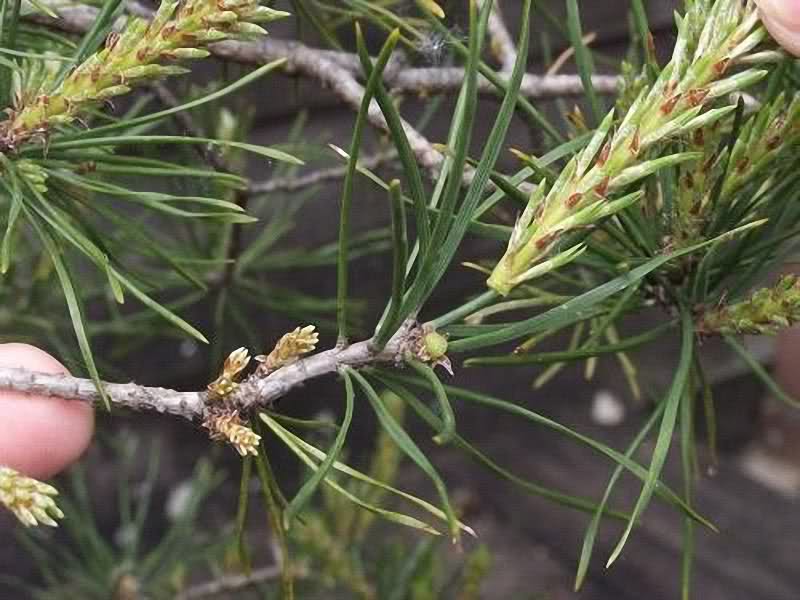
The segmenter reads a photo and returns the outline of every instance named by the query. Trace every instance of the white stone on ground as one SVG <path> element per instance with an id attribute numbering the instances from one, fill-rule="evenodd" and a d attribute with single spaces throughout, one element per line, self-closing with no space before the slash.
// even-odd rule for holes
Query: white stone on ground
<path id="1" fill-rule="evenodd" d="M 595 394 L 592 402 L 591 413 L 593 421 L 603 426 L 610 427 L 619 425 L 625 420 L 626 414 L 626 407 L 623 401 L 609 390 L 605 389 L 600 389 Z"/>

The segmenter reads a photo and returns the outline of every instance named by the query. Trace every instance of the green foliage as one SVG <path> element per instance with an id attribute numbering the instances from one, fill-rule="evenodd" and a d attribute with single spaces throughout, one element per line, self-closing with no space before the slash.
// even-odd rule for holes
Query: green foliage
<path id="1" fill-rule="evenodd" d="M 118 469 L 115 481 L 118 534 L 110 538 L 97 519 L 100 508 L 94 499 L 85 465 L 81 464 L 70 471 L 68 492 L 59 501 L 66 515 L 64 523 L 69 541 L 57 541 L 50 535 L 31 530 L 17 533 L 19 541 L 34 559 L 41 575 L 41 587 L 5 576 L 4 581 L 37 600 L 77 597 L 93 600 L 130 597 L 123 594 L 133 592 L 155 598 L 173 598 L 185 585 L 193 572 L 216 568 L 224 560 L 226 535 L 221 539 L 211 531 L 200 526 L 203 507 L 222 481 L 222 474 L 206 458 L 198 461 L 191 479 L 178 484 L 169 521 L 157 540 L 148 539 L 148 529 L 161 512 L 154 495 L 159 473 L 159 448 L 153 447 L 144 452 L 147 464 L 145 469 L 138 468 L 142 454 L 142 441 L 129 434 L 118 438 L 109 449 Z"/>
<path id="2" fill-rule="evenodd" d="M 800 300 L 798 280 L 797 276 L 784 276 L 772 288 L 762 288 L 752 293 L 749 298 L 737 303 L 706 312 L 699 326 L 701 333 L 745 334 L 773 334 L 794 324 L 800 317 Z"/>
<path id="3" fill-rule="evenodd" d="M 147 452 L 148 464 L 145 474 L 137 474 L 137 463 L 143 441 L 125 434 L 111 451 L 120 468 L 114 480 L 119 526 L 112 540 L 99 522 L 98 515 L 105 512 L 90 497 L 98 491 L 87 473 L 91 461 L 74 468 L 70 475 L 71 484 L 61 503 L 65 510 L 68 542 L 34 530 L 19 531 L 19 539 L 40 568 L 41 586 L 3 576 L 0 581 L 37 600 L 72 597 L 94 600 L 145 596 L 154 600 L 181 598 L 214 597 L 230 592 L 241 598 L 270 598 L 279 587 L 280 571 L 242 561 L 240 549 L 250 547 L 244 540 L 237 551 L 237 535 L 229 524 L 213 525 L 214 494 L 226 477 L 209 459 L 200 459 L 190 480 L 180 482 L 162 508 L 155 493 L 160 473 L 158 447 Z M 286 543 L 291 546 L 298 598 L 330 597 L 374 600 L 380 598 L 412 599 L 444 597 L 476 598 L 491 565 L 491 556 L 485 546 L 477 545 L 456 562 L 436 539 L 390 538 L 365 511 L 355 511 L 335 494 L 324 494 L 304 510 L 301 519 L 292 527 Z M 381 433 L 369 458 L 371 474 L 392 485 L 402 458 L 386 433 Z M 367 492 L 363 482 L 353 479 L 340 483 L 353 493 L 366 493 L 372 502 L 379 502 L 380 488 Z M 154 535 L 153 523 L 163 519 L 165 509 L 170 525 Z M 243 485 L 242 498 L 261 493 Z M 249 482 L 253 472 L 246 466 L 243 481 Z M 218 586 L 218 592 L 208 591 L 207 585 Z M 247 510 L 236 520 L 247 521 Z"/>
<path id="4" fill-rule="evenodd" d="M 200 91 L 185 86 L 176 105 L 154 111 L 146 94 L 110 115 L 103 103 L 132 91 L 130 86 L 184 73 L 169 61 L 203 57 L 205 43 L 261 33 L 252 22 L 286 15 L 247 1 L 163 3 L 150 22 L 130 20 L 119 34 L 110 32 L 120 3 L 104 1 L 92 30 L 76 42 L 31 25 L 20 18 L 20 3 L 1 4 L 0 94 L 10 111 L 0 125 L 1 297 L 0 323 L 13 323 L 11 334 L 48 340 L 62 353 L 78 357 L 98 386 L 107 366 L 93 356 L 92 345 L 103 336 L 122 341 L 121 348 L 153 343 L 165 334 L 207 340 L 186 315 L 211 300 L 215 365 L 229 346 L 263 346 L 249 319 L 262 311 L 277 311 L 339 332 L 334 357 L 344 357 L 357 331 L 353 259 L 388 249 L 392 275 L 385 306 L 359 360 L 330 367 L 343 378 L 345 403 L 340 425 L 288 419 L 272 406 L 251 414 L 263 437 L 279 440 L 310 472 L 290 501 L 265 452 L 244 461 L 235 543 L 238 560 L 247 570 L 253 559 L 246 543 L 249 485 L 255 473 L 282 559 L 281 594 L 289 599 L 308 582 L 292 579 L 305 560 L 322 585 L 362 598 L 435 598 L 449 591 L 435 552 L 437 536 L 468 533 L 435 463 L 404 421 L 408 407 L 433 430 L 435 442 L 452 445 L 525 491 L 591 514 L 578 567 L 578 588 L 586 577 L 599 530 L 607 517 L 627 523 L 608 564 L 617 559 L 654 497 L 678 510 L 684 522 L 683 592 L 689 595 L 695 526 L 715 528 L 694 506 L 696 397 L 704 397 L 709 432 L 715 419 L 699 344 L 702 336 L 773 332 L 798 320 L 796 279 L 753 292 L 765 275 L 793 254 L 798 232 L 798 68 L 771 42 L 752 1 L 692 0 L 676 19 L 677 36 L 670 60 L 661 67 L 654 53 L 643 2 L 631 2 L 632 43 L 613 110 L 607 112 L 593 76 L 604 58 L 585 44 L 578 0 L 566 0 L 566 24 L 529 0 L 522 1 L 513 68 L 494 68 L 490 0 L 445 14 L 435 2 L 295 1 L 296 14 L 336 49 L 347 48 L 344 26 L 357 21 L 352 57 L 363 85 L 344 167 L 337 241 L 315 249 L 286 247 L 287 236 L 314 193 L 260 196 L 246 170 L 246 159 L 275 162 L 272 178 L 291 177 L 320 150 L 302 142 L 302 117 L 283 145 L 269 149 L 246 141 L 252 120 L 239 98 L 245 85 L 274 86 L 281 60 Z M 671 385 L 655 403 L 650 417 L 624 453 L 512 402 L 442 383 L 437 366 L 521 368 L 547 364 L 534 385 L 544 385 L 567 364 L 584 361 L 588 380 L 602 357 L 614 356 L 638 397 L 638 372 L 630 353 L 671 333 L 682 341 Z M 600 503 L 527 481 L 494 462 L 458 432 L 460 402 L 489 407 L 584 444 L 614 462 L 615 469 Z M 425 149 L 441 155 L 438 163 L 419 164 L 419 134 L 410 130 L 390 85 L 400 49 L 424 64 L 431 39 L 442 39 L 447 61 L 463 74 L 452 111 L 445 143 Z M 556 120 L 527 97 L 524 85 L 529 47 L 543 37 L 532 26 L 540 15 L 553 24 L 558 35 L 571 45 L 590 118 L 579 109 Z M 495 249 L 471 263 L 489 278 L 441 314 L 433 314 L 429 300 L 441 288 L 460 252 L 474 253 L 471 238 L 490 240 Z M 379 423 L 376 452 L 366 473 L 350 465 L 346 444 L 360 399 L 366 399 Z M 271 283 L 272 273 L 317 266 L 336 268 L 336 299 L 316 298 Z M 391 548 L 371 562 L 365 550 L 376 517 L 428 535 L 402 556 Z M 384 231 L 351 232 L 355 185 L 372 183 L 392 222 Z M 366 131 L 381 111 L 398 170 L 385 178 L 364 165 Z M 392 485 L 402 455 L 432 482 L 439 506 Z M 521 164 L 503 172 L 498 162 L 516 118 L 542 134 L 539 144 L 512 152 Z M 610 509 L 616 482 L 626 470 L 643 484 L 631 513 Z M 654 306 L 666 310 L 667 324 L 636 335 L 621 334 L 632 316 Z M 481 550 L 467 559 L 460 597 L 473 599 L 488 559 Z M 477 140 L 474 125 L 486 91 L 501 99 L 486 139 Z M 661 480 L 676 436 L 683 470 L 682 487 Z M 54 301 L 46 286 L 57 283 L 63 291 L 68 319 L 41 320 Z M 733 337 L 726 338 L 758 376 L 779 392 L 765 371 Z M 178 136 L 170 120 L 193 110 L 198 131 Z M 558 332 L 569 335 L 566 350 L 541 353 L 536 345 Z M 267 372 L 275 378 L 296 366 L 294 356 Z M 381 41 L 375 58 L 368 53 L 367 29 Z M 164 583 L 147 570 L 134 575 L 152 587 Z M 653 441 L 652 455 L 643 461 L 638 450 Z M 76 536 L 93 528 L 78 517 Z M 126 306 L 129 297 L 145 306 L 139 313 Z M 335 432 L 320 444 L 318 430 Z M 507 215 L 522 211 L 513 226 Z M 66 333 L 72 327 L 77 353 Z"/>

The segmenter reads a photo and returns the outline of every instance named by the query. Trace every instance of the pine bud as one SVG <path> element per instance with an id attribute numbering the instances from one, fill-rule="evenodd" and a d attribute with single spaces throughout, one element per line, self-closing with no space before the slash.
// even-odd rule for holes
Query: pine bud
<path id="1" fill-rule="evenodd" d="M 206 17 L 206 21 L 211 24 L 224 24 L 233 23 L 237 21 L 239 17 L 236 12 L 227 10 L 214 14 L 210 15 Z"/>
<path id="2" fill-rule="evenodd" d="M 96 91 L 91 97 L 94 101 L 103 101 L 117 96 L 126 94 L 130 91 L 130 87 L 123 85 L 116 85 L 101 89 Z"/>
<path id="3" fill-rule="evenodd" d="M 771 335 L 800 321 L 800 279 L 792 274 L 781 278 L 776 285 L 770 288 L 762 288 L 752 293 L 748 299 L 731 305 L 720 307 L 704 314 L 698 325 L 698 329 L 703 335 L 724 334 L 736 334 Z"/>
<path id="4" fill-rule="evenodd" d="M 163 77 L 171 73 L 165 69 L 169 68 L 161 65 L 150 64 L 152 65 L 140 65 L 129 68 L 123 71 L 122 76 L 126 81 L 141 79 L 154 79 Z"/>
<path id="5" fill-rule="evenodd" d="M 24 91 L 15 94 L 21 99 L 17 104 L 12 118 L 0 123 L 0 137 L 8 147 L 17 147 L 27 140 L 57 125 L 68 125 L 92 105 L 130 92 L 129 83 L 187 73 L 185 69 L 171 65 L 159 65 L 158 61 L 203 58 L 209 53 L 199 46 L 238 37 L 250 37 L 267 33 L 254 21 L 270 21 L 285 17 L 288 13 L 259 6 L 256 0 L 188 0 L 181 2 L 171 0 L 162 2 L 150 22 L 134 18 L 127 21 L 124 30 L 110 34 L 102 47 L 77 66 L 49 96 L 44 104 L 34 95 L 44 85 L 40 79 L 36 79 L 36 91 L 26 96 Z"/>
<path id="6" fill-rule="evenodd" d="M 64 515 L 52 498 L 59 493 L 54 487 L 30 478 L 26 477 L 7 467 L 0 467 L 0 503 L 8 509 L 26 526 L 36 526 L 40 524 L 56 527 L 57 523 L 54 519 L 62 519 Z"/>
<path id="7" fill-rule="evenodd" d="M 453 372 L 452 363 L 446 354 L 448 347 L 448 340 L 446 336 L 438 332 L 429 325 L 425 325 L 412 332 L 409 341 L 409 346 L 407 350 L 412 357 L 432 366 L 432 367 L 441 366 L 452 376 Z"/>
<path id="8" fill-rule="evenodd" d="M 285 18 L 291 16 L 291 14 L 287 12 L 273 9 L 263 6 L 258 6 L 247 14 L 247 20 L 251 22 L 269 22 Z"/>
<path id="9" fill-rule="evenodd" d="M 735 75 L 714 84 L 709 87 L 709 98 L 717 98 L 727 96 L 733 93 L 749 87 L 763 79 L 768 73 L 768 71 L 751 69 Z"/>
<path id="10" fill-rule="evenodd" d="M 546 195 L 539 190 L 514 228 L 506 251 L 487 280 L 487 285 L 502 295 L 506 295 L 521 282 L 541 275 L 576 258 L 577 250 L 573 249 L 553 259 L 548 258 L 560 239 L 577 228 L 589 227 L 639 198 L 630 195 L 616 203 L 614 194 L 664 169 L 685 161 L 700 158 L 700 154 L 678 153 L 651 159 L 649 151 L 662 146 L 677 136 L 689 135 L 700 128 L 712 126 L 734 109 L 730 106 L 706 110 L 711 101 L 753 85 L 764 77 L 767 71 L 751 69 L 732 75 L 728 74 L 748 56 L 765 34 L 759 26 L 757 9 L 753 3 L 744 4 L 738 0 L 718 0 L 713 11 L 708 10 L 709 2 L 692 2 L 678 26 L 679 32 L 671 61 L 651 85 L 636 85 L 640 91 L 613 133 L 614 112 L 609 113 L 597 129 L 586 147 L 569 161 Z M 572 125 L 580 132 L 587 126 L 582 115 L 577 109 L 571 116 Z"/>
<path id="11" fill-rule="evenodd" d="M 208 50 L 197 48 L 178 48 L 170 51 L 171 57 L 177 59 L 200 59 L 208 57 L 210 54 Z"/>
<path id="12" fill-rule="evenodd" d="M 239 22 L 232 26 L 231 30 L 241 35 L 248 36 L 257 36 L 266 35 L 267 31 L 257 24 L 246 22 Z"/>
<path id="13" fill-rule="evenodd" d="M 202 425 L 209 430 L 212 439 L 226 441 L 232 445 L 242 457 L 249 455 L 257 456 L 261 437 L 244 424 L 236 411 L 219 414 L 210 414 Z"/>
<path id="14" fill-rule="evenodd" d="M 293 331 L 282 336 L 268 356 L 261 355 L 254 357 L 260 364 L 258 371 L 261 376 L 295 361 L 300 357 L 314 350 L 319 340 L 319 336 L 312 324 L 302 328 L 298 327 Z"/>
<path id="15" fill-rule="evenodd" d="M 418 0 L 419 5 L 424 9 L 432 14 L 436 17 L 440 19 L 444 19 L 446 15 L 444 11 L 440 5 L 434 0 Z"/>
<path id="16" fill-rule="evenodd" d="M 199 34 L 199 39 L 204 43 L 212 43 L 224 40 L 230 37 L 229 34 L 217 29 L 210 29 L 206 31 Z"/>
<path id="17" fill-rule="evenodd" d="M 218 397 L 223 397 L 234 391 L 238 386 L 236 380 L 240 374 L 248 365 L 250 361 L 249 351 L 243 347 L 231 353 L 225 360 L 221 374 L 212 383 L 208 384 L 207 388 L 212 395 Z"/>
<path id="18" fill-rule="evenodd" d="M 239 11 L 246 8 L 250 2 L 247 0 L 219 0 L 217 6 L 221 9 L 225 11 Z M 269 11 L 270 9 L 266 9 Z"/>
<path id="19" fill-rule="evenodd" d="M 447 338 L 441 334 L 435 331 L 431 331 L 423 337 L 423 340 L 425 351 L 432 361 L 438 360 L 446 354 L 448 346 Z"/>

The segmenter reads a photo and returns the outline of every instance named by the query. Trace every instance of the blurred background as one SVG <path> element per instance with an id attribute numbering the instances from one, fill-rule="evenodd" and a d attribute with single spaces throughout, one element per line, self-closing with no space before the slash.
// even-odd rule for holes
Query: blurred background
<path id="1" fill-rule="evenodd" d="M 705 454 L 708 475 L 697 484 L 697 508 L 717 524 L 720 534 L 698 531 L 694 597 L 706 600 L 794 600 L 800 596 L 796 564 L 800 549 L 800 456 L 792 446 L 792 416 L 773 408 L 765 390 L 719 348 L 709 342 L 703 359 L 713 366 L 719 413 L 721 459 L 715 468 Z M 617 564 L 608 572 L 602 565 L 620 531 L 611 521 L 601 528 L 596 558 L 583 591 L 571 591 L 583 534 L 590 517 L 526 494 L 482 469 L 456 450 L 434 447 L 420 426 L 419 442 L 432 454 L 468 522 L 492 552 L 492 567 L 481 589 L 481 599 L 514 599 L 671 600 L 680 597 L 681 518 L 670 507 L 654 502 Z M 142 415 L 99 415 L 98 439 L 82 466 L 98 529 L 109 540 L 122 538 L 117 496 L 121 474 L 129 481 L 131 493 L 140 494 L 151 450 L 157 453 L 160 465 L 152 481 L 152 501 L 141 545 L 156 544 L 176 517 L 170 514 L 199 458 L 210 454 L 224 479 L 204 505 L 201 523 L 210 530 L 232 520 L 236 513 L 240 459 L 229 448 L 211 448 L 206 434 L 181 421 Z M 541 390 L 531 387 L 542 368 L 501 371 L 456 368 L 456 383 L 522 404 L 621 450 L 626 446 L 647 414 L 647 402 L 634 403 L 616 361 L 601 361 L 593 381 L 584 380 L 582 365 L 566 367 Z M 614 465 L 567 440 L 495 412 L 462 406 L 458 430 L 505 468 L 542 484 L 596 498 L 601 496 Z M 313 81 L 273 76 L 247 91 L 246 108 L 253 113 L 249 141 L 271 145 L 283 142 L 303 114 L 302 141 L 318 145 L 322 155 L 328 142 L 347 147 L 352 130 L 354 112 Z M 265 347 L 301 322 L 310 298 L 323 299 L 335 296 L 335 281 L 329 268 L 284 269 L 275 265 L 263 278 L 275 307 L 255 302 L 244 317 Z M 153 347 L 131 348 L 112 364 L 124 379 L 191 390 L 205 385 L 216 359 L 194 342 L 167 338 Z M 335 241 L 340 180 L 316 187 L 293 219 L 293 228 L 280 243 L 280 249 L 313 252 Z M 581 2 L 585 31 L 593 34 L 591 45 L 603 58 L 598 68 L 612 73 L 628 48 L 628 2 Z M 352 272 L 355 295 L 364 302 L 358 321 L 366 333 L 390 290 L 389 255 L 372 251 L 357 260 Z M 304 419 L 342 405 L 340 384 L 325 378 L 283 399 L 277 410 Z M 0 515 L 0 573 L 33 582 L 42 580 L 29 551 L 5 513 Z M 645 394 L 657 394 L 670 380 L 676 341 L 667 340 L 634 356 Z M 455 268 L 431 302 L 431 312 L 449 306 L 482 286 L 480 273 Z M 361 181 L 355 204 L 356 228 L 365 233 L 385 224 L 386 212 L 376 190 Z M 651 23 L 660 57 L 668 56 L 674 36 L 672 16 L 676 1 L 649 2 Z M 189 319 L 216 340 L 222 353 L 244 344 L 215 327 L 213 302 L 193 308 Z M 375 428 L 364 411 L 355 421 L 349 456 L 368 454 Z M 324 45 L 309 29 L 291 18 L 272 27 L 270 35 Z M 291 491 L 300 469 L 278 445 L 271 454 L 273 465 Z M 534 151 L 541 139 L 539 133 L 518 122 L 505 145 Z M 432 141 L 444 140 L 452 101 L 446 99 L 425 131 Z M 400 469 L 398 482 L 430 497 L 431 488 L 415 469 Z M 483 101 L 474 136 L 477 149 L 497 106 Z M 431 99 L 407 97 L 402 111 L 412 122 L 423 114 Z M 639 492 L 635 481 L 624 479 L 616 495 L 619 506 L 630 506 Z M 531 72 L 544 72 L 549 66 L 541 47 L 531 48 Z M 481 240 L 465 250 L 465 260 L 486 255 L 492 244 Z M 518 23 L 519 2 L 508 0 L 502 3 L 509 25 Z M 211 64 L 193 75 L 198 83 L 209 80 L 225 67 Z M 250 525 L 251 540 L 269 535 L 257 514 Z M 24 598 L 23 591 L 0 583 L 0 599 Z M 769 363 L 771 343 L 759 341 L 752 347 Z M 443 50 L 434 39 L 426 60 L 442 61 Z M 570 101 L 541 105 L 553 113 L 573 108 Z M 564 348 L 565 340 L 557 337 L 542 343 L 543 350 Z M 335 332 L 322 329 L 321 346 L 334 345 Z M 114 345 L 102 341 L 98 355 L 115 357 Z M 120 453 L 132 455 L 129 473 L 120 468 Z M 668 466 L 666 478 L 678 481 L 678 464 Z M 551 30 L 555 56 L 565 47 Z M 551 10 L 562 15 L 564 2 L 551 0 Z M 547 22 L 534 24 L 537 34 L 548 29 Z M 384 142 L 375 135 L 372 144 L 377 152 Z M 514 157 L 505 153 L 506 167 L 515 165 Z M 389 527 L 388 536 L 408 536 Z M 655 312 L 644 318 L 658 321 L 663 316 Z M 290 203 L 291 193 L 275 202 Z M 269 171 L 253 175 L 268 180 Z M 282 293 L 290 288 L 303 296 Z"/>

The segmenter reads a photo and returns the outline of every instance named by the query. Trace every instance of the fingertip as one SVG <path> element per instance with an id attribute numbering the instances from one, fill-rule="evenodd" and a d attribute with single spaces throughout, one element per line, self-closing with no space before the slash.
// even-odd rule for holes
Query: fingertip
<path id="1" fill-rule="evenodd" d="M 757 0 L 762 22 L 773 37 L 781 46 L 792 54 L 800 56 L 800 0 Z"/>
<path id="2" fill-rule="evenodd" d="M 0 463 L 33 477 L 44 479 L 51 477 L 79 458 L 88 447 L 94 428 L 94 416 L 92 408 L 84 403 L 0 390 L 0 414 L 4 424 L 4 435 L 0 436 Z M 38 348 L 25 344 L 0 344 L 0 366 L 24 368 L 34 371 L 54 374 L 67 373 L 67 369 L 53 357 Z"/>
<path id="3" fill-rule="evenodd" d="M 792 29 L 800 27 L 800 0 L 756 0 L 755 2 L 761 13 L 761 15 L 769 18 Z"/>

